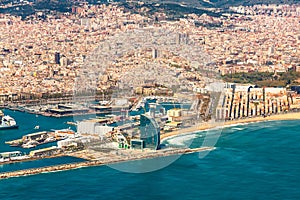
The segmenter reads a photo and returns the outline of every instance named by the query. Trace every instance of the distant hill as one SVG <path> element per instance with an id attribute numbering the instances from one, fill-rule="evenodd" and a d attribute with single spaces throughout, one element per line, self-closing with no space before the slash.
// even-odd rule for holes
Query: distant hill
<path id="1" fill-rule="evenodd" d="M 293 4 L 300 3 L 300 0 L 139 0 L 139 3 L 140 2 L 144 2 L 147 4 L 157 3 L 160 4 L 177 4 L 183 6 L 197 8 L 227 8 L 231 6 L 238 6 L 242 5 L 245 6 L 249 6 L 259 4 Z M 119 2 L 123 2 L 126 0 L 115 0 Z M 138 1 L 130 1 L 133 2 L 138 2 Z"/>
<path id="2" fill-rule="evenodd" d="M 295 4 L 300 3 L 300 0 L 210 0 L 214 7 L 219 7 L 221 8 L 233 6 L 239 6 L 241 5 L 245 6 L 249 6 L 259 4 Z"/>
<path id="3" fill-rule="evenodd" d="M 111 2 L 118 2 L 121 6 L 125 7 L 129 11 L 134 12 L 138 12 L 138 8 L 142 6 L 149 8 L 149 13 L 139 13 L 142 14 L 151 15 L 156 12 L 162 12 L 166 13 L 169 19 L 177 19 L 187 14 L 193 13 L 202 15 L 201 14 L 205 13 L 211 16 L 219 16 L 221 12 L 216 12 L 211 9 L 216 8 L 221 8 L 225 9 L 231 6 L 237 6 L 241 5 L 246 6 L 258 4 L 295 4 L 300 3 L 300 0 L 109 0 Z M 13 2 L 13 5 L 6 8 L 0 8 L 0 13 L 9 13 L 15 15 L 19 15 L 25 18 L 25 17 L 35 13 L 38 10 L 44 9 L 53 10 L 60 12 L 70 12 L 73 5 L 77 5 L 84 1 L 72 0 L 27 0 L 30 2 L 34 2 L 33 5 L 24 5 L 20 4 L 21 0 L 0 0 L 0 5 L 5 5 L 9 3 Z M 108 0 L 85 0 L 92 4 L 107 3 Z M 144 2 L 144 5 L 141 5 L 141 2 Z"/>
<path id="4" fill-rule="evenodd" d="M 216 17 L 220 16 L 220 13 L 216 13 L 212 11 L 207 10 L 205 7 L 190 7 L 189 5 L 185 5 L 168 1 L 160 1 L 165 3 L 162 3 L 157 4 L 155 3 L 147 3 L 143 5 L 138 4 L 140 3 L 130 1 L 132 2 L 119 2 L 119 5 L 125 8 L 126 11 L 129 11 L 134 13 L 138 13 L 142 15 L 145 15 L 151 18 L 152 17 L 154 13 L 165 13 L 167 17 L 168 20 L 175 20 L 184 17 L 184 15 L 188 14 L 193 13 L 200 15 L 204 14 L 204 13 L 210 16 L 214 16 Z M 141 13 L 140 8 L 145 7 L 148 9 L 147 13 L 142 12 Z"/>
<path id="5" fill-rule="evenodd" d="M 34 6 L 35 9 L 44 9 L 55 10 L 61 12 L 69 12 L 71 11 L 71 7 L 73 4 L 73 2 L 69 0 L 36 0 Z"/>
<path id="6" fill-rule="evenodd" d="M 32 5 L 28 4 L 23 4 L 23 2 L 19 0 L 0 0 L 0 5 L 8 5 L 8 3 L 13 2 L 13 4 L 12 5 L 5 8 L 0 8 L 0 13 L 8 13 L 14 15 L 22 16 L 22 18 L 25 18 L 33 14 L 38 10 L 46 9 L 50 10 L 54 10 L 60 12 L 70 12 L 71 10 L 71 6 L 73 5 L 74 1 L 70 0 L 29 0 L 29 2 L 34 2 Z"/>

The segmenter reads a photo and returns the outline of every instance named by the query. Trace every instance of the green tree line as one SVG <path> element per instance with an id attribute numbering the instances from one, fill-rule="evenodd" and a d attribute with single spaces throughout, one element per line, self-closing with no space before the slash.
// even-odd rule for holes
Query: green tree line
<path id="1" fill-rule="evenodd" d="M 243 73 L 227 74 L 222 76 L 223 80 L 227 82 L 237 83 L 246 84 L 246 83 L 258 85 L 256 86 L 261 87 L 285 87 L 291 85 L 297 85 L 299 84 L 298 80 L 300 79 L 300 74 L 299 72 L 291 71 L 287 71 L 289 72 L 282 73 L 278 73 L 276 74 L 272 72 L 255 72 Z"/>

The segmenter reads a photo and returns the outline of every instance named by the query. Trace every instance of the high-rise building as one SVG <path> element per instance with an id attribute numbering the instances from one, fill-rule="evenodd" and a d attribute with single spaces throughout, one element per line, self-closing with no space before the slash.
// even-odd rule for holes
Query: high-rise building
<path id="1" fill-rule="evenodd" d="M 176 36 L 176 43 L 177 45 L 182 44 L 189 44 L 189 34 L 187 33 L 182 33 L 184 34 L 178 33 Z"/>
<path id="2" fill-rule="evenodd" d="M 68 64 L 68 59 L 65 57 L 61 57 L 60 60 L 60 65 L 63 66 L 67 66 Z"/>
<path id="3" fill-rule="evenodd" d="M 60 64 L 60 54 L 61 53 L 57 52 L 55 54 L 55 64 Z"/>
<path id="4" fill-rule="evenodd" d="M 140 139 L 144 141 L 145 148 L 155 149 L 155 150 L 159 148 L 160 144 L 160 128 L 158 124 L 153 117 L 148 114 L 142 114 L 140 117 Z"/>
<path id="5" fill-rule="evenodd" d="M 158 50 L 155 48 L 153 48 L 152 51 L 152 58 L 154 59 L 158 58 Z"/>
<path id="6" fill-rule="evenodd" d="M 270 55 L 273 55 L 275 52 L 275 48 L 273 44 L 270 48 L 269 46 L 268 54 Z"/>

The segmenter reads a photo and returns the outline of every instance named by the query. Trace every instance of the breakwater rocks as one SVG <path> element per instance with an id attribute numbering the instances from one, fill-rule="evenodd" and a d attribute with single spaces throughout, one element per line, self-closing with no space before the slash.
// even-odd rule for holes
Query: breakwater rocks
<path id="1" fill-rule="evenodd" d="M 70 164 L 66 164 L 60 165 L 52 166 L 37 168 L 23 170 L 10 172 L 1 173 L 0 175 L 0 179 L 10 178 L 12 177 L 25 176 L 37 174 L 50 172 L 61 171 L 79 168 L 81 167 L 94 166 L 103 164 L 104 163 L 99 163 L 96 161 L 86 161 L 88 162 L 83 162 Z"/>
<path id="2" fill-rule="evenodd" d="M 0 173 L 0 179 L 4 179 L 14 177 L 33 175 L 43 173 L 44 173 L 69 170 L 78 168 L 87 167 L 98 166 L 102 165 L 109 164 L 124 162 L 136 160 L 147 159 L 157 157 L 161 157 L 173 155 L 178 154 L 185 154 L 204 151 L 210 151 L 214 149 L 214 147 L 200 147 L 202 148 L 188 149 L 173 149 L 169 151 L 164 151 L 160 153 L 154 153 L 150 155 L 148 154 L 144 156 L 139 156 L 137 157 L 117 159 L 106 161 L 101 161 L 97 160 L 87 161 L 82 162 L 65 164 L 52 166 L 44 167 L 39 168 L 27 169 L 16 171 Z"/>

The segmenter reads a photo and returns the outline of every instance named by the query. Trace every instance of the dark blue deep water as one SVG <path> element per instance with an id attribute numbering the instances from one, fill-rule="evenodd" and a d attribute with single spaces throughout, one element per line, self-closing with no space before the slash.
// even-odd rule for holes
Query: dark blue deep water
<path id="1" fill-rule="evenodd" d="M 151 200 L 162 199 L 172 199 L 176 200 L 195 199 L 281 199 L 300 199 L 300 130 L 299 121 L 277 121 L 256 123 L 225 128 L 216 145 L 216 149 L 203 158 L 199 158 L 197 153 L 182 156 L 172 164 L 160 170 L 148 173 L 138 174 L 121 172 L 106 166 L 83 168 L 73 170 L 0 180 L 0 200 L 18 199 L 22 200 L 27 199 L 67 199 L 147 199 Z M 62 122 L 71 120 L 49 118 L 16 112 L 4 111 L 16 118 L 20 125 L 20 130 L 0 131 L 0 151 L 12 150 L 4 144 L 5 140 L 18 137 L 31 131 L 36 123 L 46 129 L 55 128 L 65 128 L 69 126 Z M 203 137 L 197 137 L 207 134 L 206 131 L 194 134 L 182 136 L 178 139 L 174 138 L 166 143 L 181 143 L 194 137 L 193 146 L 199 146 Z"/>

